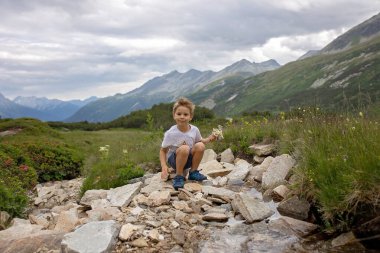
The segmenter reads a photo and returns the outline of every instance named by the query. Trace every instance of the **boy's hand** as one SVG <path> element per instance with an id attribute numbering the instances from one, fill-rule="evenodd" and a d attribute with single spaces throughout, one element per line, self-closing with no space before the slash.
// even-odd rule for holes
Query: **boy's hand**
<path id="1" fill-rule="evenodd" d="M 208 138 L 210 142 L 212 142 L 216 140 L 217 138 L 217 136 L 213 134 L 211 134 Z"/>
<path id="2" fill-rule="evenodd" d="M 162 181 L 166 181 L 170 178 L 169 177 L 168 167 L 162 167 L 161 175 L 161 179 Z"/>

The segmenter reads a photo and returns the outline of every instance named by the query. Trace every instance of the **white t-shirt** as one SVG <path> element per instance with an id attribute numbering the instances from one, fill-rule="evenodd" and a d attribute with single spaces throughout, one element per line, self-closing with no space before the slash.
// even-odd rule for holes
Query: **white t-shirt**
<path id="1" fill-rule="evenodd" d="M 182 132 L 178 129 L 177 125 L 172 126 L 170 129 L 165 132 L 163 140 L 161 147 L 164 148 L 169 148 L 169 150 L 167 154 L 167 158 L 174 152 L 175 152 L 177 148 L 184 144 L 189 146 L 191 148 L 193 147 L 195 143 L 199 142 L 202 138 L 199 129 L 195 126 L 190 124 L 190 129 L 186 132 Z"/>

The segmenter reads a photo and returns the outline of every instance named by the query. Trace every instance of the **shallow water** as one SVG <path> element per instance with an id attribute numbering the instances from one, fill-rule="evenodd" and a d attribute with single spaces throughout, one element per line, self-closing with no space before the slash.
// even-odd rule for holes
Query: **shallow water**
<path id="1" fill-rule="evenodd" d="M 295 235 L 290 228 L 286 229 L 275 229 L 267 223 L 274 223 L 283 216 L 277 210 L 278 203 L 271 201 L 266 203 L 269 208 L 275 213 L 266 220 L 256 223 L 250 224 L 246 224 L 241 220 L 237 220 L 234 218 L 230 218 L 223 229 L 213 228 L 209 239 L 200 243 L 198 248 L 200 253 L 226 253 L 241 252 L 245 253 L 258 252 L 277 253 L 286 252 L 296 252 L 303 253 L 307 252 L 320 253 L 336 253 L 340 252 L 359 253 L 373 253 L 378 251 L 369 250 L 364 248 L 360 243 L 355 243 L 341 247 L 332 248 L 331 244 L 331 240 L 327 240 L 322 234 L 313 235 L 306 238 L 301 238 Z M 258 199 L 263 200 L 262 193 L 252 187 L 247 193 Z"/>

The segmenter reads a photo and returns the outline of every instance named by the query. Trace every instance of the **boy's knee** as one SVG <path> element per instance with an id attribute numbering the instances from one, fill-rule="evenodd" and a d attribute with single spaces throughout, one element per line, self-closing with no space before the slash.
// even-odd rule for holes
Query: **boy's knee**
<path id="1" fill-rule="evenodd" d="M 176 152 L 177 156 L 179 154 L 189 154 L 190 150 L 190 147 L 187 145 L 183 145 L 179 147 L 178 147 Z"/>
<path id="2" fill-rule="evenodd" d="M 205 144 L 201 142 L 199 142 L 195 144 L 194 147 L 194 151 L 203 152 L 205 149 Z"/>

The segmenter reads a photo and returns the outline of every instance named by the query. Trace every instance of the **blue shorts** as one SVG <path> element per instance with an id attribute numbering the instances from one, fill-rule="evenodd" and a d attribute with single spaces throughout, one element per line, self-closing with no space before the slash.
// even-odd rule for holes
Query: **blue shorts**
<path id="1" fill-rule="evenodd" d="M 168 160 L 168 164 L 176 171 L 176 153 L 174 152 L 169 156 Z M 191 153 L 191 148 L 189 154 L 189 155 L 185 165 L 184 170 L 190 168 L 191 168 L 192 164 L 192 159 L 193 157 Z"/>

